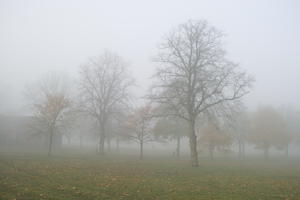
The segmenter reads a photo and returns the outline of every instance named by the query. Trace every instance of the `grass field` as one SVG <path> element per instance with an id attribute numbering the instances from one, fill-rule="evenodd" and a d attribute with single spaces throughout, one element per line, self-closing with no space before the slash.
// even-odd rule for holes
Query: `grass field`
<path id="1" fill-rule="evenodd" d="M 0 200 L 21 200 L 50 199 L 68 200 L 117 199 L 189 199 L 251 199 L 255 200 L 280 199 L 300 199 L 300 162 L 281 160 L 265 161 L 252 159 L 245 162 L 234 160 L 218 160 L 214 161 L 200 160 L 201 164 L 199 168 L 190 168 L 186 159 L 179 160 L 163 157 L 153 157 L 147 158 L 143 161 L 139 161 L 134 157 L 120 157 L 116 156 L 104 157 L 56 157 L 48 158 L 40 156 L 0 156 Z"/>

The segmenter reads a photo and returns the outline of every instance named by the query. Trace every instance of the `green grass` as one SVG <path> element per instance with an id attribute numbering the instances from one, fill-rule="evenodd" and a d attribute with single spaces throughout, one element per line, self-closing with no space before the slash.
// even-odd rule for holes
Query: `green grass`
<path id="1" fill-rule="evenodd" d="M 265 162 L 253 159 L 243 162 L 236 160 L 218 160 L 214 161 L 200 160 L 201 164 L 199 168 L 191 168 L 186 160 L 177 160 L 165 157 L 147 158 L 143 161 L 139 161 L 134 157 L 120 157 L 116 156 L 104 157 L 56 157 L 48 158 L 40 156 L 24 156 L 20 157 L 14 156 L 0 156 L 0 199 L 32 200 L 39 199 L 79 200 L 110 199 L 126 199 L 130 200 L 137 199 L 190 199 L 244 199 L 262 200 L 273 199 L 300 199 L 300 163 L 295 161 L 278 160 Z"/>

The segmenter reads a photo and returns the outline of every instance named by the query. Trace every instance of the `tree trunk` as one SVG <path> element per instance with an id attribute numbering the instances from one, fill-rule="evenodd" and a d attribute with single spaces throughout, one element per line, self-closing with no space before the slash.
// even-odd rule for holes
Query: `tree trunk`
<path id="1" fill-rule="evenodd" d="M 105 149 L 104 150 L 105 142 L 105 137 L 104 133 L 101 133 L 99 141 L 99 153 L 100 155 L 104 155 Z"/>
<path id="2" fill-rule="evenodd" d="M 189 120 L 189 139 L 191 155 L 191 165 L 194 167 L 198 167 L 199 165 L 198 159 L 197 144 L 197 137 L 195 133 L 195 120 L 191 120 L 190 122 Z"/>
<path id="3" fill-rule="evenodd" d="M 104 149 L 105 145 L 105 123 L 101 123 L 101 125 L 100 123 L 101 129 L 99 141 L 99 152 L 97 152 L 101 155 L 104 155 L 105 153 L 105 147 Z"/>
<path id="4" fill-rule="evenodd" d="M 177 144 L 176 153 L 176 157 L 180 157 L 180 136 L 177 136 Z"/>
<path id="5" fill-rule="evenodd" d="M 111 140 L 109 134 L 107 136 L 107 147 L 108 151 L 111 151 Z"/>
<path id="6" fill-rule="evenodd" d="M 49 141 L 48 154 L 46 155 L 51 156 L 52 148 L 53 139 L 53 135 L 54 133 L 52 127 L 50 130 L 50 136 L 49 140 L 50 139 Z"/>
<path id="7" fill-rule="evenodd" d="M 142 161 L 143 157 L 143 141 L 141 141 L 140 144 L 140 158 Z"/>

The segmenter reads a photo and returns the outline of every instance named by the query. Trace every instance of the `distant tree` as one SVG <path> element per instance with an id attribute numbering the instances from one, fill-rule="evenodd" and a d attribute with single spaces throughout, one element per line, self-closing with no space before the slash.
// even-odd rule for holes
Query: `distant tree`
<path id="1" fill-rule="evenodd" d="M 211 26 L 205 21 L 190 21 L 180 25 L 169 34 L 161 45 L 159 53 L 155 59 L 160 65 L 155 75 L 157 82 L 153 85 L 151 93 L 148 97 L 154 102 L 165 107 L 160 115 L 172 115 L 186 120 L 188 127 L 188 135 L 190 144 L 191 158 L 192 166 L 198 167 L 197 138 L 195 129 L 197 118 L 202 115 L 208 110 L 220 105 L 230 104 L 234 104 L 249 91 L 253 79 L 244 72 L 240 71 L 238 65 L 228 60 L 225 56 L 225 50 L 223 49 L 221 41 L 223 34 L 215 28 Z"/>
<path id="2" fill-rule="evenodd" d="M 130 140 L 134 141 L 139 144 L 140 148 L 140 159 L 143 159 L 143 152 L 144 144 L 153 141 L 153 136 L 152 132 L 153 128 L 152 118 L 151 107 L 147 105 L 138 108 L 134 111 L 132 115 L 130 115 L 125 123 L 125 129 L 124 133 L 126 137 Z"/>
<path id="3" fill-rule="evenodd" d="M 272 147 L 281 147 L 286 146 L 289 139 L 288 132 L 285 122 L 282 116 L 274 108 L 270 107 L 261 107 L 254 113 L 253 113 L 250 133 L 247 138 L 251 143 L 255 144 L 256 148 L 263 150 L 265 159 L 269 159 L 269 149 Z"/>
<path id="4" fill-rule="evenodd" d="M 25 94 L 27 98 L 30 102 L 30 108 L 33 114 L 32 121 L 29 125 L 32 131 L 36 134 L 46 134 L 49 138 L 48 145 L 48 156 L 50 156 L 52 151 L 53 143 L 53 139 L 56 134 L 60 134 L 61 131 L 68 127 L 70 122 L 69 117 L 71 109 L 72 104 L 71 100 L 68 86 L 64 77 L 60 75 L 56 74 L 50 74 L 43 79 L 31 85 L 26 88 Z"/>
<path id="5" fill-rule="evenodd" d="M 216 121 L 211 121 L 211 120 L 206 122 L 204 126 L 200 129 L 200 137 L 198 141 L 200 145 L 200 147 L 204 147 L 208 150 L 211 160 L 212 158 L 213 160 L 215 151 L 224 152 L 226 152 L 225 153 L 230 151 L 230 148 L 233 142 L 233 138 L 231 132 L 230 134 L 229 130 L 224 127 L 220 126 Z"/>
<path id="6" fill-rule="evenodd" d="M 109 120 L 107 129 L 109 138 L 107 138 L 108 150 L 111 151 L 111 141 L 114 140 L 115 140 L 116 144 L 116 151 L 119 151 L 119 145 L 121 140 L 125 140 L 127 139 L 125 135 L 124 137 L 124 124 L 127 119 L 125 118 L 128 117 L 122 114 L 124 113 L 121 113 L 117 116 Z"/>
<path id="7" fill-rule="evenodd" d="M 120 141 L 122 138 L 122 123 L 124 122 L 118 123 L 121 122 L 117 120 L 113 120 L 110 124 L 111 128 L 109 128 L 110 132 L 109 135 L 115 140 L 116 144 L 116 151 L 119 152 L 120 148 L 119 143 L 120 145 Z"/>
<path id="8" fill-rule="evenodd" d="M 237 112 L 232 116 L 231 115 L 231 119 L 226 125 L 227 129 L 231 134 L 233 138 L 235 143 L 237 143 L 238 151 L 238 155 L 239 159 L 244 159 L 245 157 L 245 147 L 247 140 L 247 136 L 249 132 L 250 127 L 249 123 L 250 124 L 249 114 L 244 110 L 240 110 Z"/>
<path id="9" fill-rule="evenodd" d="M 89 117 L 91 116 L 83 115 L 81 113 L 77 111 L 75 114 L 76 115 L 73 120 L 73 124 L 70 131 L 69 132 L 69 136 L 71 136 L 75 137 L 79 139 L 79 145 L 81 149 L 83 146 L 84 138 L 87 138 L 92 136 L 94 127 L 93 128 L 94 123 L 93 118 Z"/>
<path id="10" fill-rule="evenodd" d="M 90 59 L 89 62 L 81 67 L 79 87 L 81 100 L 80 107 L 81 111 L 93 117 L 97 121 L 100 128 L 99 135 L 99 147 L 98 151 L 100 154 L 104 154 L 104 147 L 107 134 L 107 128 L 109 120 L 117 114 L 120 107 L 125 107 L 128 105 L 130 98 L 130 88 L 133 84 L 133 80 L 126 69 L 126 64 L 121 57 L 113 53 L 107 51 L 99 57 Z"/>
<path id="11" fill-rule="evenodd" d="M 287 157 L 289 153 L 289 145 L 292 143 L 296 144 L 294 145 L 300 144 L 300 123 L 299 125 L 300 117 L 300 111 L 292 107 L 286 107 L 288 106 L 280 108 L 280 111 L 286 123 L 286 125 L 288 132 L 288 137 L 286 138 L 285 139 L 286 144 L 284 148 L 280 148 L 285 150 L 285 153 Z"/>
<path id="12" fill-rule="evenodd" d="M 153 129 L 153 132 L 156 137 L 165 139 L 170 140 L 175 140 L 176 142 L 176 156 L 179 157 L 180 155 L 180 142 L 181 138 L 187 136 L 188 127 L 186 122 L 179 118 L 173 118 L 167 117 L 165 118 L 161 118 L 158 120 L 156 122 Z"/>
<path id="13" fill-rule="evenodd" d="M 110 128 L 112 139 L 113 137 L 116 143 L 116 149 L 119 153 L 120 149 L 120 142 L 128 139 L 127 134 L 125 129 L 125 135 L 124 132 L 124 123 L 125 125 L 128 119 L 128 115 L 125 114 L 131 112 L 128 110 L 122 110 L 118 113 L 120 114 L 112 120 L 111 125 L 111 130 Z M 126 127 L 125 128 L 126 130 Z"/>

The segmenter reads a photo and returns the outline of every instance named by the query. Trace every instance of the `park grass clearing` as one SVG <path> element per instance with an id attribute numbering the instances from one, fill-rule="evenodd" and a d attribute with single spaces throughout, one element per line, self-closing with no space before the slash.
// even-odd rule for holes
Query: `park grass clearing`
<path id="1" fill-rule="evenodd" d="M 199 168 L 192 168 L 185 159 L 177 160 L 165 157 L 153 157 L 147 158 L 143 161 L 139 161 L 133 156 L 120 157 L 116 156 L 96 157 L 89 156 L 81 157 L 54 157 L 48 158 L 40 156 L 0 156 L 0 200 L 25 200 L 46 199 L 69 200 L 120 199 L 157 199 L 168 200 L 185 199 L 189 200 L 196 199 L 227 199 L 232 200 L 237 199 L 270 200 L 277 199 L 292 200 L 300 199 L 300 162 L 283 160 L 265 161 L 254 159 L 243 162 L 236 160 L 218 160 L 214 161 L 202 160 Z"/>

